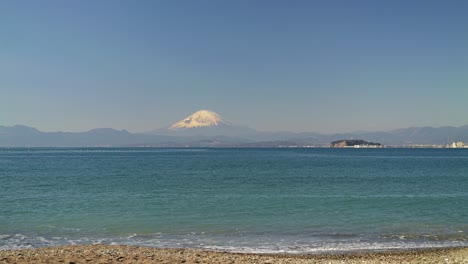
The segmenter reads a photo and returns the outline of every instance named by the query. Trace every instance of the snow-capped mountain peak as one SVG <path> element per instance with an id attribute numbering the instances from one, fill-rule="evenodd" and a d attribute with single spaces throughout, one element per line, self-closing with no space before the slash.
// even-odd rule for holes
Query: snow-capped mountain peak
<path id="1" fill-rule="evenodd" d="M 207 110 L 200 110 L 178 122 L 174 123 L 169 129 L 174 130 L 189 128 L 206 127 L 210 127 L 222 125 L 228 125 L 230 124 L 226 121 L 219 115 L 216 112 Z"/>

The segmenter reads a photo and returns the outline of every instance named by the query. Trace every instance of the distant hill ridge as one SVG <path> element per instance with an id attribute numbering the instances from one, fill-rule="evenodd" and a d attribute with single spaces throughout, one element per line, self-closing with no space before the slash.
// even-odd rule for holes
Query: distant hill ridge
<path id="1" fill-rule="evenodd" d="M 281 132 L 260 132 L 248 127 L 238 126 L 232 124 L 216 113 L 208 110 L 200 110 L 168 127 L 145 133 L 132 133 L 125 130 L 118 130 L 110 128 L 99 128 L 84 132 L 44 132 L 32 127 L 22 125 L 8 126 L 0 126 L 0 147 L 134 147 L 138 146 L 159 147 L 269 147 L 292 146 L 329 146 L 330 142 L 353 138 L 365 139 L 367 143 L 378 142 L 384 145 L 392 145 L 399 146 L 415 144 L 437 145 L 445 145 L 460 141 L 468 143 L 468 125 L 457 127 L 412 127 L 383 132 L 364 132 L 332 134 Z M 355 142 L 348 141 L 340 144 L 358 144 Z"/>

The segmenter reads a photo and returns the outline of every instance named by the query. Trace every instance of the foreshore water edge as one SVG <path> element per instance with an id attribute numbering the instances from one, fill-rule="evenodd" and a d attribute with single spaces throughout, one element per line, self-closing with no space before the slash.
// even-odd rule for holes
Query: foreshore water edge
<path id="1" fill-rule="evenodd" d="M 468 247 L 420 249 L 378 252 L 364 252 L 317 254 L 269 254 L 235 253 L 211 251 L 194 249 L 166 249 L 119 245 L 73 245 L 67 246 L 14 250 L 0 250 L 0 263 L 118 263 L 468 263 Z"/>

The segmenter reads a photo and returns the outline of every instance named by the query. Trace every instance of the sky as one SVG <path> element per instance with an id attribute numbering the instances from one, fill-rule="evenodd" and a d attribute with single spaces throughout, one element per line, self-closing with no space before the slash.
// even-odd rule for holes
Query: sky
<path id="1" fill-rule="evenodd" d="M 0 125 L 9 126 L 17 124 L 32 126 L 44 131 L 84 131 L 95 128 L 108 127 L 136 132 L 151 131 L 171 124 L 200 109 L 213 110 L 234 124 L 245 125 L 263 131 L 284 131 L 332 133 L 358 131 L 379 131 L 415 126 L 459 126 L 468 124 L 468 0 L 420 1 L 343 0 L 291 1 L 244 0 L 228 1 L 207 0 L 126 1 L 112 0 L 48 1 L 0 0 Z"/>

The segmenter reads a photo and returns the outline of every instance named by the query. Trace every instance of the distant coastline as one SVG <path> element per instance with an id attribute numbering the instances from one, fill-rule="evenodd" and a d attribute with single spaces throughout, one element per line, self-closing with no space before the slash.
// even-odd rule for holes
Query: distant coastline
<path id="1" fill-rule="evenodd" d="M 417 144 L 405 145 L 392 145 L 370 146 L 362 146 L 332 147 L 328 144 L 324 145 L 309 145 L 287 144 L 275 144 L 269 141 L 266 145 L 264 142 L 259 142 L 254 144 L 228 145 L 204 146 L 206 145 L 185 145 L 185 146 L 165 144 L 161 145 L 147 145 L 125 146 L 102 146 L 98 145 L 94 146 L 0 146 L 0 150 L 27 149 L 146 149 L 207 149 L 211 148 L 216 149 L 284 149 L 292 148 L 301 149 L 325 148 L 324 149 L 330 148 L 343 149 L 459 149 L 457 150 L 468 149 L 468 145 L 461 148 L 454 148 L 447 145 L 421 145 Z"/>
<path id="2" fill-rule="evenodd" d="M 156 131 L 145 133 L 133 133 L 126 130 L 118 130 L 110 128 L 102 128 L 81 132 L 44 132 L 32 127 L 18 125 L 14 126 L 0 126 L 0 147 L 164 147 L 209 147 L 278 148 L 298 147 L 303 148 L 330 147 L 330 142 L 348 140 L 347 146 L 374 147 L 378 146 L 370 143 L 377 141 L 380 147 L 391 148 L 468 148 L 468 126 L 457 127 L 423 128 L 408 128 L 385 132 L 370 132 L 331 134 L 280 132 L 262 132 L 251 129 L 243 129 L 226 125 L 219 127 L 210 127 L 192 128 L 177 132 L 173 132 L 165 130 L 160 134 Z M 354 139 L 360 139 L 367 141 L 359 143 L 349 143 Z"/>

